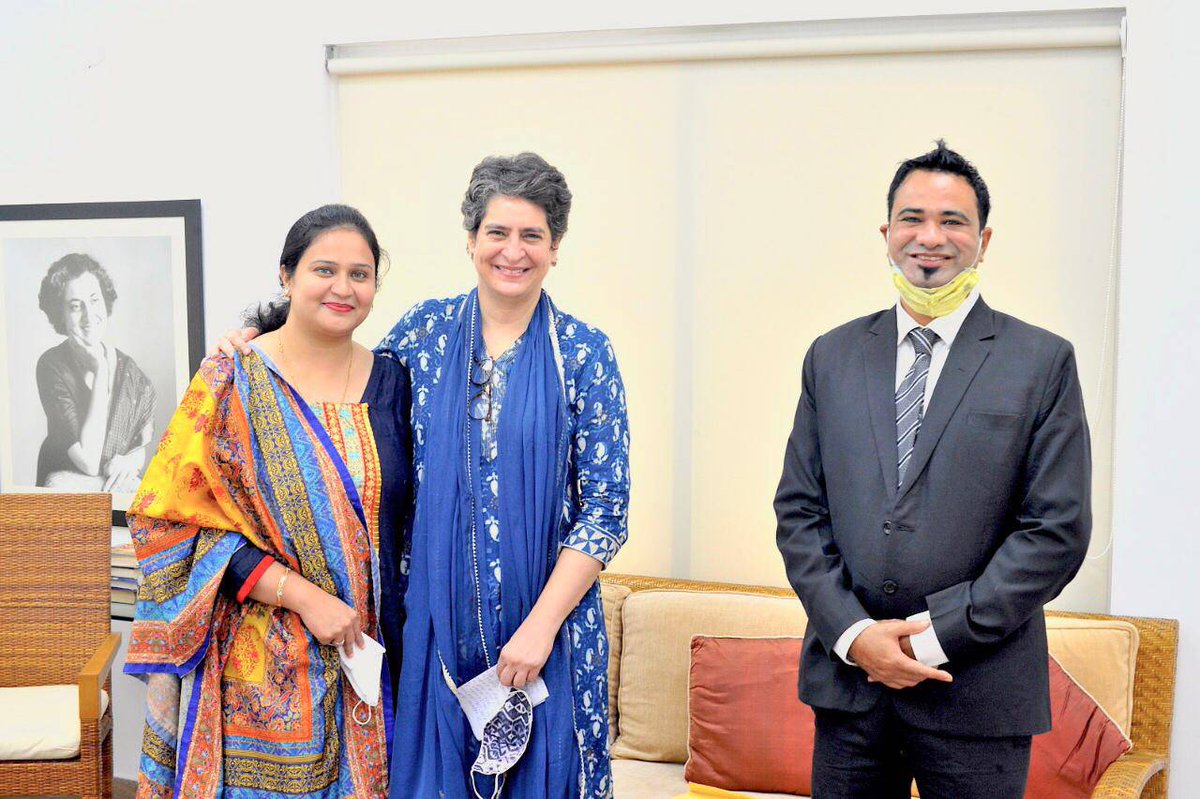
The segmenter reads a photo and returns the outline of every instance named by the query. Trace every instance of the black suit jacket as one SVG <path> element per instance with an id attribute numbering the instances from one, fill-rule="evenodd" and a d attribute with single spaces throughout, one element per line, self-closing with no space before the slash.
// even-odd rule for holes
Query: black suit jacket
<path id="1" fill-rule="evenodd" d="M 927 407 L 904 484 L 898 487 L 895 418 L 896 308 L 850 322 L 816 339 L 804 360 L 802 391 L 776 497 L 777 539 L 791 583 L 809 615 L 801 665 L 800 698 L 816 708 L 865 711 L 887 690 L 832 653 L 839 635 L 860 619 L 902 618 L 928 609 L 954 683 L 930 682 L 893 693 L 899 714 L 912 726 L 954 734 L 996 736 L 1036 734 L 1050 729 L 1044 604 L 1056 596 L 1079 569 L 1090 537 L 1090 445 L 1073 351 L 1068 341 L 991 309 L 980 298 L 962 323 Z"/>

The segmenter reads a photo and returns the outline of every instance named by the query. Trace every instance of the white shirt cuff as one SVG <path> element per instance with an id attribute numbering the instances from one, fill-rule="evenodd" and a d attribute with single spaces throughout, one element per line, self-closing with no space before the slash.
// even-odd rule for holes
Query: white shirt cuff
<path id="1" fill-rule="evenodd" d="M 873 619 L 867 618 L 859 621 L 847 628 L 838 639 L 834 646 L 834 653 L 842 660 L 849 665 L 854 666 L 858 666 L 849 656 L 849 650 L 851 646 L 861 632 L 870 626 L 876 623 Z"/>
<path id="2" fill-rule="evenodd" d="M 948 662 L 948 658 L 945 654 L 931 622 L 925 630 L 909 637 L 915 659 L 925 665 L 935 668 Z M 931 621 L 929 610 L 908 616 L 907 621 Z"/>

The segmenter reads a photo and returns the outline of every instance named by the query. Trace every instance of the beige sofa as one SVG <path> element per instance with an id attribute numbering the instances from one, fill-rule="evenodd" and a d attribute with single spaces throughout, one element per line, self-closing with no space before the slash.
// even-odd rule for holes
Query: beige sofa
<path id="1" fill-rule="evenodd" d="M 688 791 L 683 775 L 688 752 L 687 686 L 691 636 L 698 634 L 733 636 L 802 636 L 806 622 L 802 607 L 789 590 L 608 574 L 602 577 L 605 619 L 610 641 L 609 666 L 615 799 L 670 799 Z M 1132 738 L 1135 748 L 1108 769 L 1093 797 L 1165 797 L 1177 642 L 1177 622 L 1166 620 L 1050 612 L 1047 617 L 1050 652 Z M 777 794 L 747 794 L 756 797 L 784 797 Z"/>

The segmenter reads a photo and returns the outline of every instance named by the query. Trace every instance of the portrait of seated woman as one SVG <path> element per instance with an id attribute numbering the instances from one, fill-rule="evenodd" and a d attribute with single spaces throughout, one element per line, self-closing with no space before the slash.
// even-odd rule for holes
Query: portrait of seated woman
<path id="1" fill-rule="evenodd" d="M 118 295 L 109 273 L 90 255 L 73 253 L 54 261 L 41 281 L 38 301 L 53 329 L 65 340 L 42 353 L 36 367 L 37 388 L 46 419 L 47 433 L 38 453 L 36 484 L 68 491 L 130 492 L 136 489 L 146 462 L 147 448 L 153 440 L 153 418 L 156 395 L 150 381 L 132 359 L 107 341 L 108 324 Z"/>

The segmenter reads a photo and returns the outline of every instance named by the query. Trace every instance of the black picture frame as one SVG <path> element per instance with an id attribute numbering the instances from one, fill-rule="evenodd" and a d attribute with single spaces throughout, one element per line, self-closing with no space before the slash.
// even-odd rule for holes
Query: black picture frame
<path id="1" fill-rule="evenodd" d="M 55 252 L 54 242 L 98 242 L 120 251 L 161 250 L 168 252 L 165 277 L 149 273 L 163 258 L 131 258 L 122 275 L 138 295 L 167 297 L 169 310 L 164 310 L 164 303 L 154 303 L 156 317 L 168 316 L 169 330 L 139 330 L 133 345 L 148 346 L 147 342 L 158 342 L 160 350 L 169 346 L 169 369 L 160 367 L 153 380 L 156 384 L 155 423 L 147 454 L 147 461 L 166 426 L 160 420 L 168 419 L 192 375 L 198 370 L 205 353 L 204 334 L 201 211 L 200 199 L 179 200 L 9 205 L 0 205 L 0 303 L 12 333 L 14 310 L 24 316 L 19 324 L 27 324 L 41 335 L 51 326 L 28 292 L 36 267 L 49 268 L 49 263 L 36 262 L 37 254 Z M 13 441 L 18 387 L 27 386 L 28 368 L 14 377 L 10 346 L 0 348 L 0 423 L 9 429 L 0 432 L 0 439 L 9 443 L 10 457 L 0 465 L 0 491 L 27 490 L 17 477 Z M 113 526 L 126 526 L 125 514 L 129 493 L 114 494 Z M 111 316 L 130 311 L 120 306 L 123 289 L 114 276 L 117 295 Z M 21 296 L 13 300 L 3 283 L 20 282 Z M 31 405 L 28 397 L 20 398 L 26 411 Z M 10 338 L 0 329 L 0 345 Z M 50 424 L 42 418 L 42 430 Z"/>

